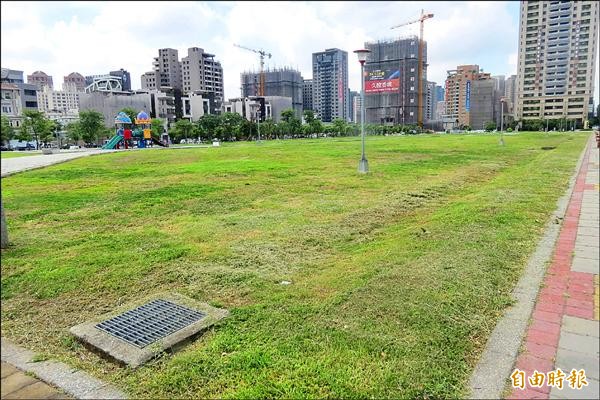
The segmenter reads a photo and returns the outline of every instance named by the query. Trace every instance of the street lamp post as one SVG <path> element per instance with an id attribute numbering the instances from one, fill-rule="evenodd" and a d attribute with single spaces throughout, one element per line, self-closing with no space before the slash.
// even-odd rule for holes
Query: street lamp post
<path id="1" fill-rule="evenodd" d="M 504 124 L 503 118 L 503 114 L 505 98 L 501 98 L 501 118 L 500 141 L 500 145 L 504 146 L 503 129 L 503 122 Z"/>
<path id="2" fill-rule="evenodd" d="M 369 54 L 371 50 L 363 49 L 353 51 L 357 54 L 357 58 L 361 65 L 361 132 L 362 148 L 361 159 L 359 162 L 358 173 L 368 173 L 368 161 L 365 154 L 365 133 L 364 129 L 365 117 L 365 109 L 364 86 L 364 64 L 366 60 L 368 52 Z"/>

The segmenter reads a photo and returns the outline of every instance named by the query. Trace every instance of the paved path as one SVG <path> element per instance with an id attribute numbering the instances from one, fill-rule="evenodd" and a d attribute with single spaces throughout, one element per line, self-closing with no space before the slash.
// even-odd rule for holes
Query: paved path
<path id="1" fill-rule="evenodd" d="M 522 370 L 525 375 L 525 388 L 513 388 L 509 398 L 570 399 L 600 399 L 599 349 L 600 337 L 598 277 L 600 271 L 599 204 L 599 151 L 594 140 L 590 142 L 573 191 L 551 264 L 546 274 L 523 344 L 523 350 L 516 361 L 513 383 L 519 384 Z M 546 375 L 543 382 L 528 379 L 537 372 Z M 576 390 L 577 380 L 581 378 L 581 369 L 585 372 L 586 385 L 580 380 L 581 388 Z M 565 374 L 563 378 L 557 374 L 558 368 Z M 553 385 L 548 380 L 554 376 Z"/>
<path id="2" fill-rule="evenodd" d="M 2 362 L 1 364 L 0 399 L 70 399 L 71 397 L 39 380 L 27 375 L 22 371 L 9 364 Z"/>
<path id="3" fill-rule="evenodd" d="M 91 149 L 89 150 L 76 152 L 42 155 L 35 155 L 31 156 L 2 159 L 1 164 L 1 175 L 2 177 L 10 175 L 14 173 L 20 172 L 31 169 L 39 168 L 90 155 L 110 152 L 110 150 Z"/>
<path id="4" fill-rule="evenodd" d="M 91 376 L 84 372 L 73 368 L 63 363 L 52 361 L 36 361 L 34 352 L 25 349 L 13 344 L 4 338 L 0 338 L 0 356 L 2 363 L 2 398 L 19 398 L 23 399 L 36 398 L 66 398 L 89 399 L 127 399 L 126 394 L 109 384 Z M 42 382 L 43 381 L 60 388 L 63 392 L 59 392 Z M 20 371 L 26 371 L 37 376 L 39 380 L 31 377 Z"/>

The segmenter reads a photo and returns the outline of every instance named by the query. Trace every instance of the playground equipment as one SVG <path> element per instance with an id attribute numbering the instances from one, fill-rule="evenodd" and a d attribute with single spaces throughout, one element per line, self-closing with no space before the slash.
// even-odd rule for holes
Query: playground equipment
<path id="1" fill-rule="evenodd" d="M 168 136 L 163 134 L 163 142 L 152 137 L 151 132 L 151 120 L 146 112 L 140 111 L 135 119 L 135 128 L 129 116 L 123 112 L 119 112 L 115 119 L 116 133 L 101 149 L 118 149 L 122 146 L 126 149 L 134 147 L 132 142 L 136 142 L 138 148 L 146 148 L 148 144 L 152 143 L 164 147 L 168 147 Z"/>

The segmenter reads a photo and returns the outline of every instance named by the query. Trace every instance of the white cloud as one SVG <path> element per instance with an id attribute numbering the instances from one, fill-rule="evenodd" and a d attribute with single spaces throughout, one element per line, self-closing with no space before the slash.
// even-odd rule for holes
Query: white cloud
<path id="1" fill-rule="evenodd" d="M 141 74 L 151 69 L 158 48 L 169 47 L 178 49 L 181 57 L 185 56 L 188 47 L 198 46 L 214 54 L 223 63 L 226 97 L 239 96 L 240 72 L 258 69 L 258 57 L 254 54 L 232 46 L 237 43 L 254 48 L 264 48 L 273 54 L 267 65 L 297 67 L 306 79 L 312 76 L 311 54 L 328 48 L 337 47 L 349 52 L 349 80 L 351 89 L 356 90 L 360 88 L 359 65 L 352 51 L 363 46 L 365 41 L 418 33 L 418 23 L 392 31 L 390 27 L 418 16 L 422 7 L 436 15 L 425 23 L 425 38 L 428 43 L 429 79 L 442 84 L 449 69 L 454 69 L 457 64 L 477 63 L 489 72 L 501 74 L 516 73 L 516 64 L 512 58 L 518 47 L 517 22 L 509 12 L 507 2 L 231 2 L 223 3 L 201 2 L 57 2 L 53 3 L 1 2 L 2 66 L 22 70 L 27 74 L 39 69 L 54 76 L 55 86 L 60 87 L 63 77 L 74 70 L 86 75 L 106 72 L 123 67 L 131 72 L 134 87 L 139 87 Z"/>

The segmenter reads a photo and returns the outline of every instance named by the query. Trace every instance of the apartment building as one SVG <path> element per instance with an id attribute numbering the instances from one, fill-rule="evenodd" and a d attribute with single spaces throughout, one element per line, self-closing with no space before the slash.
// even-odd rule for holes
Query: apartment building
<path id="1" fill-rule="evenodd" d="M 74 92 L 83 92 L 86 86 L 86 81 L 83 75 L 77 72 L 73 72 L 63 78 L 63 91 Z"/>
<path id="2" fill-rule="evenodd" d="M 424 117 L 425 121 L 435 120 L 436 114 L 436 108 L 437 104 L 436 95 L 436 82 L 431 82 L 427 81 L 425 86 L 426 88 L 426 97 Z"/>
<path id="3" fill-rule="evenodd" d="M 141 80 L 141 87 L 148 90 L 157 89 L 163 86 L 182 90 L 182 66 L 178 56 L 178 52 L 176 49 L 168 48 L 158 50 L 159 55 L 153 59 L 153 70 L 142 75 Z"/>
<path id="4" fill-rule="evenodd" d="M 303 110 L 313 110 L 313 80 L 311 79 L 304 79 L 303 82 Z"/>
<path id="5" fill-rule="evenodd" d="M 491 80 L 490 74 L 480 71 L 479 65 L 460 65 L 454 70 L 447 71 L 447 76 L 445 84 L 445 113 L 443 118 L 446 128 L 457 128 L 471 126 L 471 115 L 472 91 L 474 82 L 482 80 Z M 490 121 L 494 118 L 492 114 Z"/>
<path id="6" fill-rule="evenodd" d="M 51 112 L 63 112 L 79 110 L 80 92 L 74 91 L 61 91 L 53 90 L 47 86 L 44 86 L 43 89 L 37 92 L 38 107 L 39 111 L 46 113 Z"/>
<path id="7" fill-rule="evenodd" d="M 514 115 L 514 112 L 516 104 L 516 75 L 511 75 L 506 79 L 505 86 L 506 111 L 510 115 Z"/>
<path id="8" fill-rule="evenodd" d="M 52 76 L 48 75 L 42 71 L 36 71 L 27 76 L 27 83 L 36 85 L 40 90 L 44 87 L 48 87 L 53 90 L 53 81 Z"/>
<path id="9" fill-rule="evenodd" d="M 336 48 L 331 48 L 321 52 L 312 53 L 313 81 L 313 110 L 318 118 L 325 122 L 331 122 L 338 118 L 348 120 L 347 111 L 348 113 L 348 57 L 347 52 Z"/>
<path id="10" fill-rule="evenodd" d="M 588 109 L 594 90 L 596 67 L 596 56 L 598 49 L 599 5 L 597 1 L 584 0 L 580 1 L 522 1 L 520 5 L 520 20 L 516 110 L 516 120 L 539 119 L 557 119 L 564 118 L 577 121 L 578 125 L 587 125 Z"/>
<path id="11" fill-rule="evenodd" d="M 205 52 L 203 48 L 193 47 L 188 49 L 188 56 L 181 59 L 183 94 L 200 91 L 209 94 L 213 94 L 216 107 L 220 108 L 223 101 L 224 92 L 223 79 L 223 69 L 220 62 L 215 60 L 215 55 Z"/>

